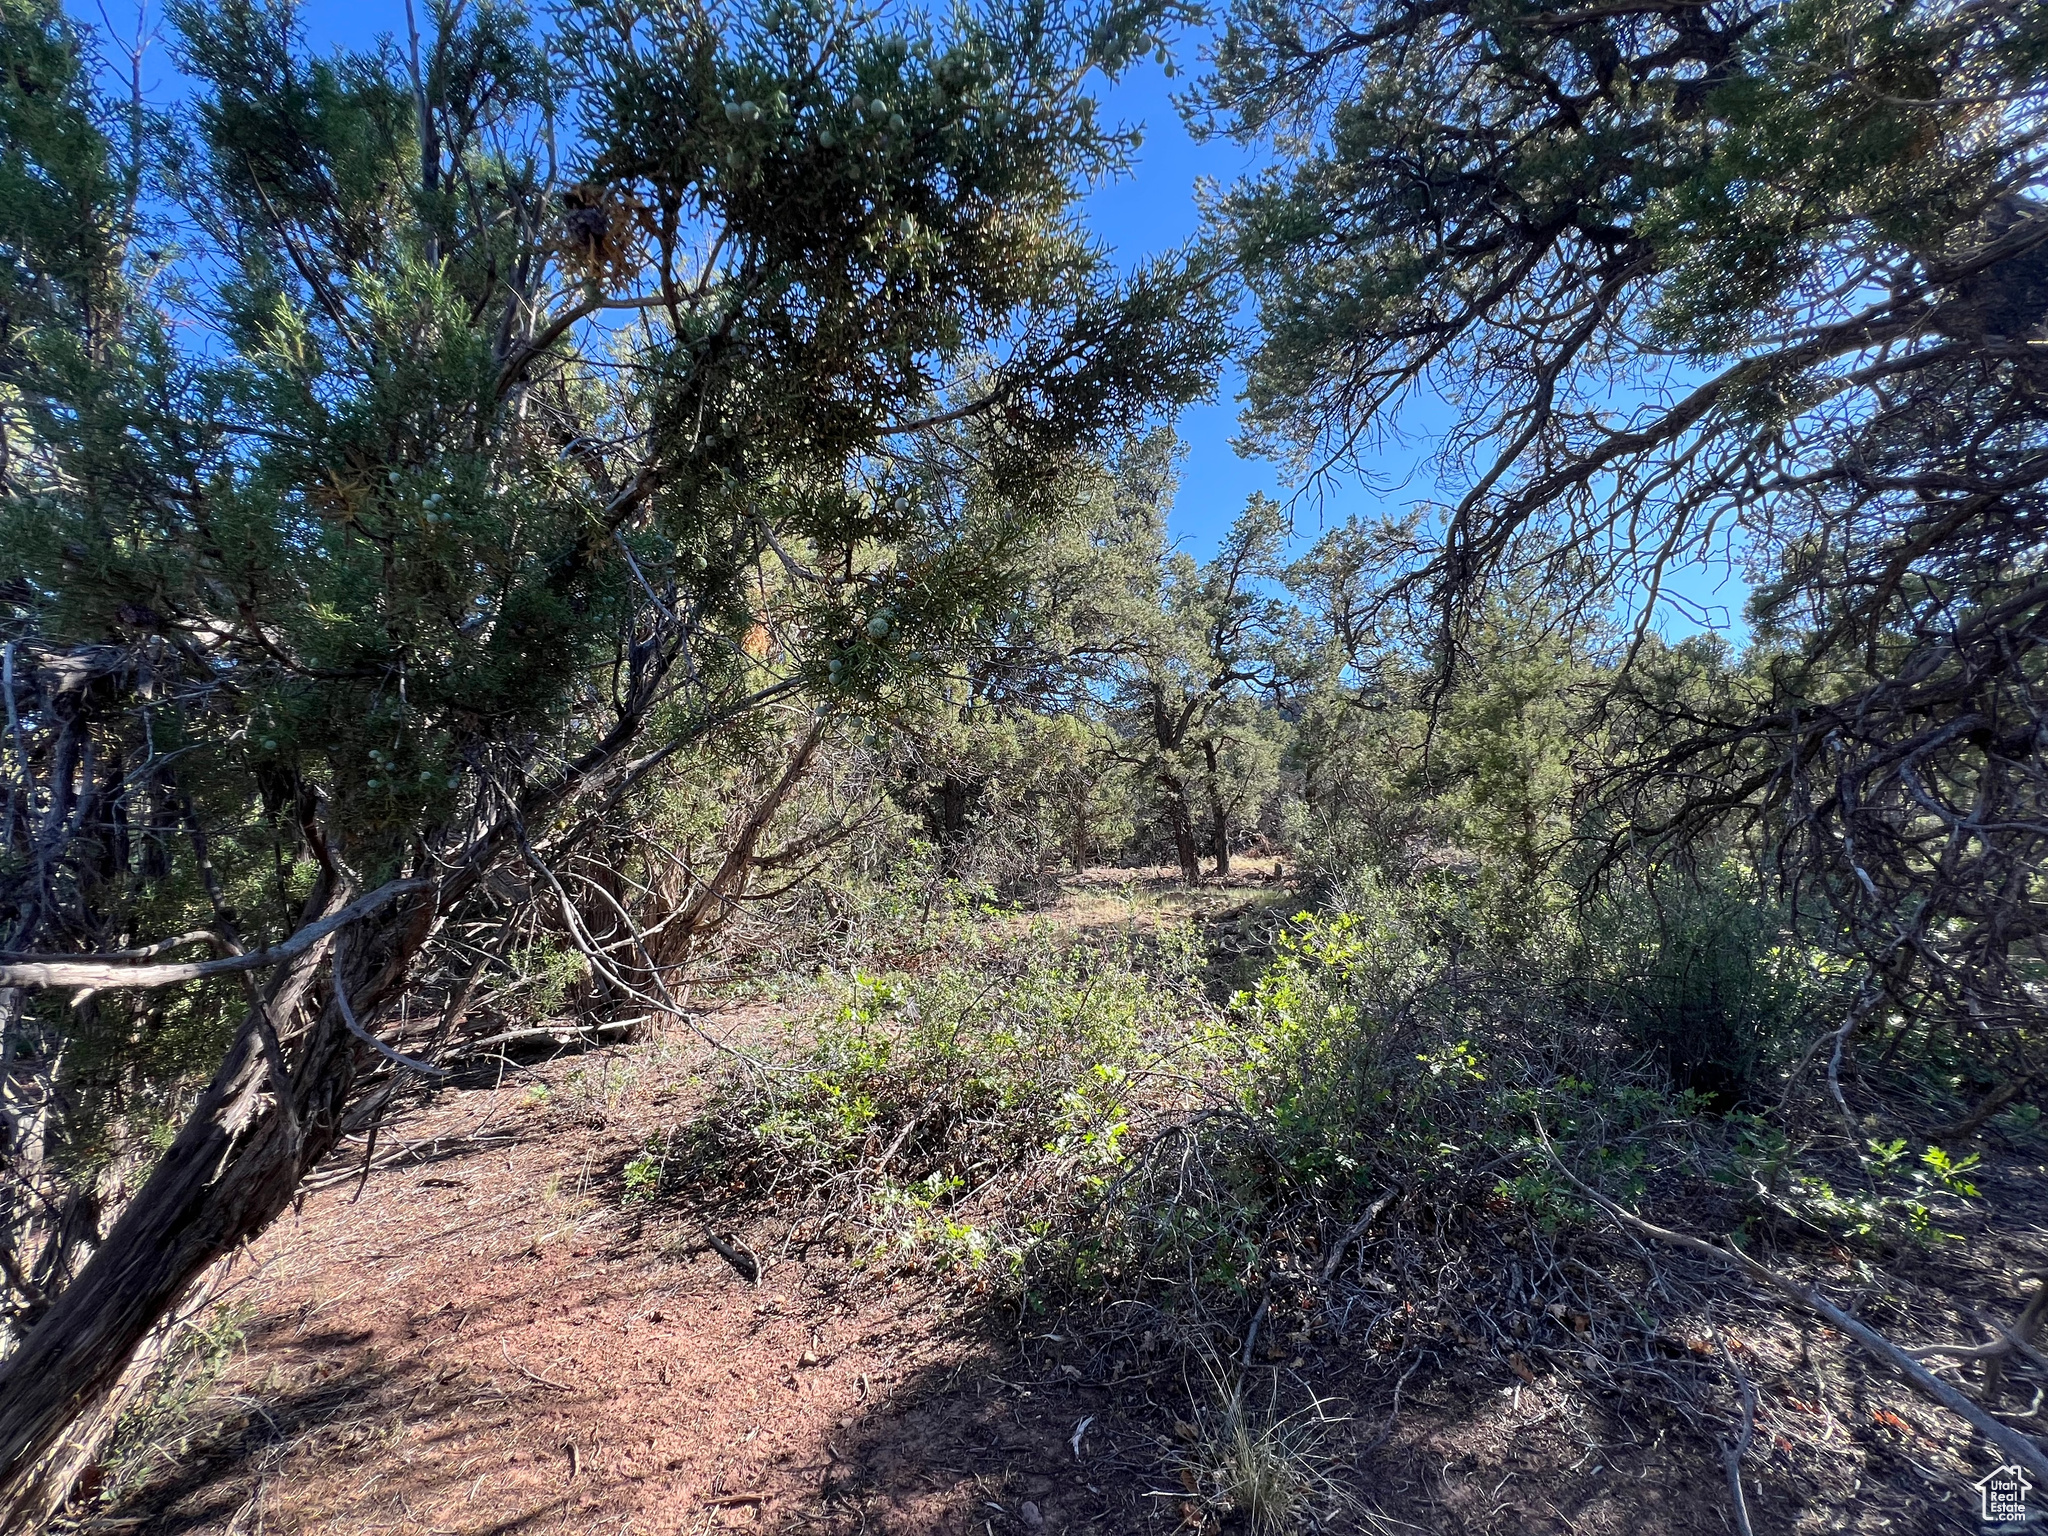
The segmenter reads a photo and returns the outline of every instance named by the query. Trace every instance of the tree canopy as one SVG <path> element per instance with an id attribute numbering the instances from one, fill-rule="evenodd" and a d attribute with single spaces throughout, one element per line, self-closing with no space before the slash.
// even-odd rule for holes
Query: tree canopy
<path id="1" fill-rule="evenodd" d="M 1828 900 L 1900 1002 L 1986 1033 L 2019 1058 L 2048 903 L 2040 704 L 2048 593 L 2040 552 L 2048 511 L 2048 202 L 2048 26 L 2034 9 L 1964 4 L 1370 3 L 1344 10 L 1251 0 L 1234 6 L 1202 99 L 1211 131 L 1275 146 L 1278 165 L 1220 200 L 1217 215 L 1260 308 L 1261 336 L 1249 362 L 1248 422 L 1257 439 L 1313 476 L 1354 464 L 1425 394 L 1453 413 L 1439 461 L 1454 496 L 1387 549 L 1380 598 L 1426 603 L 1452 654 L 1501 583 L 1531 579 L 1597 608 L 1628 592 L 1648 626 L 1669 573 L 1689 560 L 1731 560 L 1751 575 L 1757 663 L 1710 697 L 1642 687 L 1660 721 L 1610 778 L 1629 838 L 1681 843 L 1732 818 L 1762 825 L 1790 886 Z"/>
<path id="2" fill-rule="evenodd" d="M 9 850 L 9 980 L 130 989 L 172 974 L 208 979 L 172 1032 L 226 1052 L 213 1084 L 106 1241 L 54 1299 L 0 1373 L 0 1457 L 20 1512 L 49 1497 L 44 1456 L 70 1416 L 105 1392 L 162 1308 L 200 1268 L 268 1221 L 358 1111 L 356 1037 L 407 984 L 421 946 L 508 855 L 543 860 L 662 763 L 776 699 L 852 716 L 913 695 L 971 642 L 1064 464 L 1205 389 L 1222 334 L 1198 267 L 1171 257 L 1119 275 L 1071 215 L 1076 196 L 1125 165 L 1131 139 L 1099 122 L 1086 83 L 1126 65 L 1162 18 L 1153 5 L 1053 4 L 874 19 L 774 0 L 719 13 L 689 4 L 570 9 L 544 27 L 510 4 L 432 6 L 420 33 L 361 53 L 312 54 L 289 5 L 191 3 L 173 11 L 178 60 L 201 89 L 171 118 L 97 101 L 86 44 L 53 5 L 8 0 L 4 177 L 6 684 L 18 778 L 9 787 Z M 241 957 L 332 925 L 360 917 L 248 996 Z M 217 959 L 138 969 L 135 949 L 197 918 Z"/>
<path id="3" fill-rule="evenodd" d="M 1353 1221 L 1361 1170 L 1430 1145 L 1495 1209 L 1565 1210 L 1533 1143 L 1506 1146 L 1471 1037 L 1565 1075 L 1604 1052 L 1621 1103 L 1763 1127 L 1822 1062 L 1837 1155 L 1875 1190 L 1907 1145 L 1870 1141 L 1842 1083 L 1859 1057 L 1926 1068 L 1908 1089 L 1965 1137 L 2041 1083 L 2048 880 L 2048 12 L 1993 0 L 1232 0 L 1184 106 L 1199 135 L 1251 148 L 1264 170 L 1203 193 L 1203 238 L 1124 268 L 1087 227 L 1083 198 L 1131 170 L 1138 137 L 1107 121 L 1100 93 L 1197 15 L 1174 0 L 1001 0 L 869 11 L 808 0 L 608 0 L 532 13 L 507 0 L 435 0 L 367 49 L 316 49 L 290 0 L 176 0 L 168 24 L 190 97 L 161 110 L 53 0 L 0 0 L 0 1316 L 0 1525 L 33 1528 L 61 1503 L 205 1275 L 284 1211 L 312 1172 L 448 1082 L 480 1051 L 574 1017 L 579 1041 L 692 1018 L 684 989 L 747 947 L 852 968 L 940 910 L 1048 900 L 1071 867 L 1161 868 L 1161 885 L 1294 883 L 1300 900 L 1218 960 L 1193 1033 L 1128 995 L 1129 1030 L 1181 1027 L 1257 1186 L 1309 1192 L 1283 1221 L 1230 1213 L 1214 1240 L 1298 1259 Z M 1185 547 L 1177 415 L 1236 357 L 1248 450 L 1278 463 L 1290 495 L 1235 499 L 1210 551 Z M 1430 438 L 1433 494 L 1310 529 L 1309 500 L 1418 434 Z M 1749 587 L 1744 644 L 1665 630 L 1680 571 L 1718 561 Z M 1134 1034 L 1086 1064 L 1088 1114 L 1121 1115 Z M 1061 1098 L 1047 1080 L 989 1120 L 1012 1150 L 1078 1137 L 1000 1116 Z M 1101 1215 L 1126 1192 L 1114 1130 L 1085 1132 Z M 1258 1331 L 1283 1269 L 1221 1266 Z M 788 1130 L 767 1066 L 741 1101 Z M 889 1160 L 947 1092 L 918 1086 Z M 1464 1152 L 1429 1127 L 1448 1104 L 1470 1119 Z M 1058 1052 L 1094 1050 L 1063 995 Z M 845 1062 L 790 1070 L 830 1098 Z M 1016 995 L 1070 988 L 1064 959 Z"/>

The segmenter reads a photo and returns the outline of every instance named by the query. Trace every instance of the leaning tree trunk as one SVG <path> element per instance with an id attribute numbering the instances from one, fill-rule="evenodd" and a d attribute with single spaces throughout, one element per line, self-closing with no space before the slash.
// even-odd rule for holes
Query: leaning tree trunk
<path id="1" fill-rule="evenodd" d="M 98 1249 L 0 1369 L 0 1530 L 37 1530 L 57 1511 L 111 1423 L 110 1403 L 131 1363 L 187 1292 L 215 1263 L 261 1232 L 290 1204 L 303 1176 L 337 1144 L 356 1077 L 358 1048 L 329 995 L 307 1011 L 302 1034 L 288 1033 L 328 956 L 323 942 L 294 959 L 257 995 L 221 1066 L 177 1136 Z"/>
<path id="2" fill-rule="evenodd" d="M 635 978 L 651 978 L 682 963 L 694 949 L 701 947 L 731 916 L 755 869 L 761 837 L 808 773 L 828 726 L 828 716 L 821 711 L 791 752 L 777 781 L 754 805 L 736 833 L 717 871 L 706 881 L 678 914 L 657 913 L 662 933 L 652 946 L 636 946 Z"/>

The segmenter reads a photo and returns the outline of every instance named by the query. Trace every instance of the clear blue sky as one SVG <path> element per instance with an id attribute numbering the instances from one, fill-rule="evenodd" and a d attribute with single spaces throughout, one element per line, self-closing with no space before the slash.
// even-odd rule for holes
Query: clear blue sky
<path id="1" fill-rule="evenodd" d="M 1234 367 L 1222 378 L 1215 401 L 1187 410 L 1178 424 L 1189 451 L 1172 526 L 1191 553 L 1206 555 L 1251 494 L 1261 490 L 1293 508 L 1297 538 L 1306 544 L 1326 525 L 1349 515 L 1401 510 L 1412 500 L 1439 491 L 1427 463 L 1433 449 L 1431 411 L 1426 402 L 1411 412 L 1405 447 L 1390 449 L 1370 464 L 1371 485 L 1357 478 L 1336 481 L 1309 498 L 1283 482 L 1277 465 L 1259 458 L 1240 457 L 1233 449 L 1242 376 Z M 1134 176 L 1093 193 L 1086 204 L 1092 225 L 1126 262 L 1176 247 L 1201 227 L 1194 186 L 1201 176 L 1226 184 L 1258 168 L 1258 159 L 1229 142 L 1194 143 L 1171 99 L 1199 63 L 1202 35 L 1190 33 L 1179 41 L 1181 77 L 1169 83 L 1161 67 L 1145 61 L 1105 96 L 1107 118 L 1144 125 L 1144 141 Z M 1657 626 L 1672 639 L 1705 627 L 1719 628 L 1739 644 L 1745 632 L 1740 612 L 1748 590 L 1740 576 L 1720 567 L 1694 566 L 1670 573 L 1666 584 L 1682 606 L 1668 609 Z"/>
<path id="2" fill-rule="evenodd" d="M 1424 464 L 1429 455 L 1427 411 L 1417 413 L 1408 447 L 1386 454 L 1373 467 L 1373 486 L 1354 478 L 1335 482 L 1315 498 L 1301 497 L 1283 481 L 1277 465 L 1262 459 L 1240 457 L 1233 449 L 1241 374 L 1227 370 L 1212 401 L 1188 409 L 1177 424 L 1188 449 L 1172 530 L 1191 554 L 1206 557 L 1250 495 L 1260 490 L 1293 507 L 1298 540 L 1306 544 L 1325 526 L 1354 512 L 1367 516 L 1382 508 L 1393 510 L 1436 489 Z M 1254 158 L 1228 141 L 1196 146 L 1171 99 L 1198 64 L 1203 36 L 1191 32 L 1177 43 L 1180 77 L 1169 82 L 1162 67 L 1147 60 L 1132 70 L 1105 98 L 1105 117 L 1144 128 L 1134 175 L 1093 192 L 1084 207 L 1095 230 L 1125 264 L 1179 246 L 1200 230 L 1195 184 L 1201 176 L 1226 184 L 1256 167 Z M 404 0 L 304 0 L 299 14 L 314 48 L 366 46 L 380 34 L 405 32 Z M 1685 600 L 1718 611 L 1713 622 L 1740 640 L 1741 581 L 1722 572 L 1693 569 L 1671 583 Z M 110 18 L 121 39 L 110 52 L 121 53 L 134 15 L 118 0 L 102 11 L 97 0 L 67 0 L 79 19 L 107 36 Z M 145 88 L 153 101 L 166 105 L 184 88 L 161 44 L 144 67 Z M 1675 637 L 1700 626 L 1675 610 L 1658 626 Z"/>

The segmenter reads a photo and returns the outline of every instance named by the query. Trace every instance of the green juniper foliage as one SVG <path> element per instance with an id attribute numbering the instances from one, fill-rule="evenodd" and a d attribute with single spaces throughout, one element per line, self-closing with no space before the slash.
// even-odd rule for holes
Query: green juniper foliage
<path id="1" fill-rule="evenodd" d="M 1755 655 L 1720 688 L 1677 701 L 1625 673 L 1637 715 L 1609 778 L 1618 849 L 1754 833 L 1794 901 L 1825 907 L 1879 980 L 1864 1001 L 1963 1029 L 2001 1093 L 2030 1078 L 2048 898 L 2041 689 L 2048 652 L 2048 409 L 2048 150 L 2048 23 L 2039 7 L 1751 0 L 1705 5 L 1376 0 L 1334 10 L 1282 0 L 1239 0 L 1199 97 L 1208 130 L 1272 146 L 1278 163 L 1215 201 L 1216 237 L 1246 276 L 1262 322 L 1249 370 L 1247 423 L 1262 445 L 1310 475 L 1354 463 L 1432 392 L 1451 413 L 1438 458 L 1448 503 L 1388 527 L 1375 605 L 1418 601 L 1437 617 L 1445 669 L 1494 592 L 1533 580 L 1595 612 L 1624 598 L 1641 614 L 1640 661 L 1666 576 L 1690 559 L 1739 560 L 1754 579 Z"/>
<path id="2" fill-rule="evenodd" d="M 356 1031 L 407 988 L 414 961 L 449 914 L 503 899 L 493 871 L 512 858 L 563 908 L 551 861 L 658 769 L 778 704 L 826 723 L 912 707 L 977 644 L 1068 467 L 1206 388 L 1223 336 L 1201 268 L 1171 255 L 1120 275 L 1073 218 L 1076 197 L 1126 167 L 1134 136 L 1101 122 L 1089 89 L 1153 46 L 1171 7 L 1119 0 L 876 15 L 785 1 L 570 6 L 541 20 L 508 3 L 429 5 L 413 33 L 362 51 L 313 54 L 290 3 L 195 0 L 172 8 L 173 50 L 197 91 L 169 117 L 98 101 L 84 44 L 57 9 L 9 0 L 0 98 L 1 542 L 9 741 L 2 948 L 49 957 L 19 978 L 47 988 L 65 956 L 125 951 L 174 935 L 221 956 L 276 942 L 368 891 L 383 905 L 280 977 L 256 1009 L 231 976 L 174 993 L 104 992 L 69 1011 L 55 992 L 4 991 L 6 1050 L 63 1108 L 34 1122 L 40 1156 L 147 1105 L 170 1119 L 217 1062 L 213 1085 L 74 1286 L 60 1282 L 100 1233 L 43 1243 L 45 1272 L 12 1299 L 27 1345 L 7 1364 L 73 1396 L 33 1406 L 0 1375 L 0 1467 L 33 1483 L 32 1454 L 119 1373 L 125 1340 L 96 1334 L 70 1377 L 67 1306 L 149 1319 L 217 1249 L 261 1228 L 363 1104 Z M 159 1221 L 185 1235 L 148 1276 L 149 1296 L 93 1295 L 127 1271 L 121 1249 Z M 235 1174 L 201 1178 L 213 1141 L 255 1116 L 278 1136 L 234 1134 Z M 245 1074 L 261 1059 L 292 1104 Z"/>
<path id="3" fill-rule="evenodd" d="M 177 122 L 152 122 L 131 167 L 100 129 L 78 42 L 54 11 L 10 7 L 7 180 L 7 492 L 0 529 L 10 575 L 10 673 L 31 711 L 16 740 L 38 759 L 10 787 L 19 838 L 53 810 L 52 764 L 83 751 L 117 837 L 11 854 L 15 950 L 119 947 L 222 912 L 249 943 L 288 932 L 322 859 L 340 857 L 369 883 L 490 834 L 493 805 L 532 803 L 604 770 L 650 721 L 672 739 L 774 694 L 803 690 L 855 712 L 913 697 L 973 636 L 1062 456 L 1201 388 L 1215 343 L 1193 281 L 1170 260 L 1119 280 L 1066 215 L 1076 190 L 1119 169 L 1130 145 L 1075 87 L 1082 66 L 1118 69 L 1157 20 L 1142 10 L 1004 13 L 879 28 L 796 6 L 717 15 L 687 7 L 570 11 L 549 34 L 509 6 L 450 8 L 416 42 L 323 59 L 304 50 L 291 9 L 235 3 L 177 11 L 179 60 L 204 88 Z M 144 174 L 177 204 L 164 249 L 137 253 L 131 179 Z M 964 496 L 945 473 L 963 455 L 989 466 L 1004 492 Z M 53 711 L 70 686 L 86 717 L 68 738 Z M 67 685 L 59 652 L 90 679 Z"/>
<path id="4" fill-rule="evenodd" d="M 184 1452 L 238 1335 L 159 1328 L 328 1161 L 479 1063 L 621 1043 L 523 1094 L 532 1124 L 616 1128 L 648 1101 L 697 1106 L 612 1147 L 616 1198 L 637 1220 L 742 1223 L 997 1305 L 1027 1367 L 1214 1385 L 1173 1447 L 1192 1523 L 1347 1518 L 1290 1388 L 1318 1343 L 1343 1343 L 1348 1392 L 1475 1360 L 1598 1383 L 1621 1424 L 1645 1396 L 1707 1424 L 1717 1364 L 1688 1345 L 1688 1309 L 1761 1316 L 1683 1253 L 1642 1293 L 1642 1248 L 1607 1240 L 1613 1198 L 1831 1286 L 1959 1319 L 1889 1257 L 1965 1253 L 2012 1184 L 1999 1147 L 2034 1144 L 2048 922 L 2048 158 L 2048 28 L 2037 5 L 1538 0 L 1234 0 L 1190 110 L 1270 168 L 1210 195 L 1207 241 L 1121 272 L 1082 223 L 1080 198 L 1130 168 L 1137 141 L 1094 98 L 1190 13 L 1175 0 L 1031 0 L 864 12 L 810 0 L 431 3 L 370 48 L 318 53 L 288 0 L 177 0 L 167 38 L 194 90 L 173 110 L 101 88 L 107 60 L 55 4 L 0 0 L 0 1326 L 0 1527 L 38 1529 L 97 1455 L 113 1501 Z M 1243 284 L 1248 438 L 1309 487 L 1427 424 L 1443 498 L 1318 526 L 1255 494 L 1201 559 L 1179 545 L 1177 408 L 1210 387 Z M 668 1079 L 698 1022 L 686 987 L 826 1005 L 687 1100 Z M 1749 576 L 1748 643 L 1661 633 L 1671 578 L 1711 554 Z M 1285 1361 L 1259 1414 L 1239 1373 Z"/>

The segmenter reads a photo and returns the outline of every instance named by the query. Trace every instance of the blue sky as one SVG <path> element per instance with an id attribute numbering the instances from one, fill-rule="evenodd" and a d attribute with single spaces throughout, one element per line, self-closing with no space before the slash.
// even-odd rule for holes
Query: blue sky
<path id="1" fill-rule="evenodd" d="M 1256 168 L 1256 161 L 1235 145 L 1223 140 L 1197 146 L 1170 98 L 1188 82 L 1187 73 L 1169 82 L 1162 67 L 1145 60 L 1106 95 L 1104 117 L 1110 120 L 1143 125 L 1144 139 L 1134 176 L 1097 189 L 1085 202 L 1092 227 L 1126 264 L 1176 247 L 1195 236 L 1202 226 L 1194 188 L 1200 176 L 1225 184 Z M 1270 461 L 1240 457 L 1230 445 L 1237 428 L 1237 394 L 1242 376 L 1233 366 L 1222 379 L 1215 400 L 1188 409 L 1177 424 L 1188 450 L 1173 526 L 1191 552 L 1205 557 L 1249 497 L 1260 490 L 1284 501 L 1290 495 Z M 1179 49 L 1184 64 L 1193 64 L 1198 38 L 1184 38 Z M 1301 535 L 1313 538 L 1317 517 L 1311 510 L 1299 519 Z"/>
<path id="2" fill-rule="evenodd" d="M 1438 491 L 1427 464 L 1433 448 L 1429 402 L 1411 409 L 1405 446 L 1389 449 L 1369 464 L 1370 483 L 1358 476 L 1336 479 L 1309 498 L 1285 483 L 1275 463 L 1233 451 L 1242 374 L 1233 367 L 1222 380 L 1215 400 L 1184 412 L 1178 427 L 1189 448 L 1172 527 L 1192 553 L 1206 556 L 1250 495 L 1261 490 L 1293 508 L 1298 540 L 1310 542 L 1324 526 L 1350 515 L 1403 510 L 1409 501 Z M 1125 77 L 1105 98 L 1106 117 L 1145 125 L 1145 134 L 1135 176 L 1092 193 L 1086 205 L 1093 227 L 1127 262 L 1175 246 L 1197 233 L 1201 223 L 1194 187 L 1201 176 L 1226 184 L 1259 168 L 1256 156 L 1229 142 L 1194 143 L 1171 99 L 1188 77 L 1168 82 L 1161 67 L 1148 61 Z M 1681 602 L 1661 616 L 1659 628 L 1673 638 L 1712 626 L 1740 641 L 1745 585 L 1724 568 L 1695 566 L 1671 573 L 1666 584 Z M 1183 37 L 1179 50 L 1183 69 L 1197 65 L 1201 36 Z"/>
<path id="3" fill-rule="evenodd" d="M 1326 526 L 1349 515 L 1401 510 L 1408 501 L 1436 489 L 1425 466 L 1430 450 L 1426 407 L 1414 413 L 1407 447 L 1388 452 L 1371 466 L 1371 485 L 1358 476 L 1334 481 L 1311 499 L 1284 482 L 1278 465 L 1256 457 L 1242 457 L 1233 450 L 1241 375 L 1234 367 L 1226 372 L 1212 401 L 1187 409 L 1177 426 L 1188 448 L 1172 525 L 1176 537 L 1196 557 L 1207 557 L 1249 496 L 1261 490 L 1293 508 L 1298 541 L 1308 543 Z M 1194 143 L 1171 99 L 1199 61 L 1202 34 L 1192 32 L 1177 43 L 1180 78 L 1169 82 L 1162 67 L 1147 59 L 1129 73 L 1105 97 L 1105 117 L 1144 128 L 1144 138 L 1133 175 L 1094 191 L 1084 205 L 1092 227 L 1126 264 L 1178 246 L 1200 231 L 1195 185 L 1202 176 L 1226 184 L 1257 167 L 1254 156 L 1230 142 Z M 366 46 L 379 34 L 405 32 L 404 0 L 304 0 L 299 14 L 313 47 Z M 1697 568 L 1676 573 L 1669 584 L 1685 601 L 1710 611 L 1712 624 L 1740 641 L 1743 584 L 1723 571 Z M 151 99 L 162 105 L 175 98 L 183 85 L 160 45 L 144 67 L 144 82 Z M 99 8 L 97 0 L 67 0 L 75 15 L 102 33 L 132 34 L 131 13 Z M 1672 609 L 1657 626 L 1674 638 L 1703 626 L 1686 613 Z"/>

